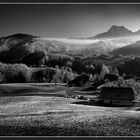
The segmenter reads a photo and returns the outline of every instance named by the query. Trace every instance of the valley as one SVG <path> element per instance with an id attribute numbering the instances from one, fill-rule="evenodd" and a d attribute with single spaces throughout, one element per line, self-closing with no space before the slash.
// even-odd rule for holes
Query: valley
<path id="1" fill-rule="evenodd" d="M 83 38 L 49 38 L 21 33 L 20 33 L 0 38 L 0 135 L 3 136 L 139 136 L 140 134 L 139 130 L 140 114 L 139 110 L 140 96 L 140 54 L 139 49 L 140 36 L 139 31 L 133 32 L 126 28 L 121 26 L 112 26 L 109 30 L 93 37 Z M 102 86 L 109 87 L 122 87 L 124 88 L 131 87 L 135 88 L 136 93 L 134 93 L 136 105 L 128 106 L 114 106 L 96 103 L 96 99 L 101 93 Z"/>

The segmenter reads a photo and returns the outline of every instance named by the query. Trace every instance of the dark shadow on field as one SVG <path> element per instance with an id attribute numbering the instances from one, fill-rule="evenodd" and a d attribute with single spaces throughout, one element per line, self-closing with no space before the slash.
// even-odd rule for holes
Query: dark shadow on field
<path id="1" fill-rule="evenodd" d="M 74 112 L 72 111 L 60 111 L 58 112 L 49 112 L 37 113 L 33 113 L 29 114 L 31 113 L 26 114 L 22 113 L 24 114 L 12 114 L 4 115 L 0 115 L 1 120 L 3 118 L 9 117 L 7 118 L 12 117 L 26 117 L 37 116 L 41 116 L 54 115 L 61 115 L 65 114 L 63 115 L 67 114 L 71 114 Z"/>
<path id="2" fill-rule="evenodd" d="M 85 127 L 82 127 L 81 129 L 80 123 L 78 123 L 78 127 L 74 125 L 75 126 L 61 127 L 57 125 L 53 125 L 53 124 L 48 126 L 36 124 L 36 126 L 30 126 L 20 125 L 22 126 L 14 125 L 15 126 L 7 125 L 9 126 L 5 125 L 0 125 L 0 136 L 63 136 L 61 137 L 66 136 L 98 136 L 96 135 L 100 136 L 104 136 L 106 134 L 104 133 L 99 131 L 99 133 L 97 133 L 96 129 L 91 131 L 93 132 L 91 133 L 92 132 L 88 130 L 90 129 L 85 129 Z"/>
<path id="3" fill-rule="evenodd" d="M 72 102 L 72 104 L 83 105 L 96 106 L 109 107 L 123 107 L 124 109 L 124 107 L 128 108 L 128 106 L 114 105 L 104 104 L 100 102 L 96 102 L 86 101 L 80 101 L 76 102 Z"/>
<path id="4" fill-rule="evenodd" d="M 0 88 L 0 97 L 11 96 L 51 96 L 62 97 L 65 95 L 60 92 L 60 91 L 64 91 L 65 90 L 61 87 L 60 89 L 60 87 L 56 88 L 58 87 L 54 87 L 54 90 L 53 88 L 51 89 L 43 89 L 36 87 L 22 87 L 18 88 L 14 87 L 4 87 L 6 88 L 2 87 L 4 88 Z M 59 91 L 59 94 L 58 92 Z"/>

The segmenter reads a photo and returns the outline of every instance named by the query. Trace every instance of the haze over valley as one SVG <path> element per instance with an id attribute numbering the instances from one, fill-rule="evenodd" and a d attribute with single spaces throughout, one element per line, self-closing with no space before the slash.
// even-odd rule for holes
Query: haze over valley
<path id="1" fill-rule="evenodd" d="M 2 62 L 7 60 L 8 58 L 11 62 L 15 62 L 22 59 L 28 55 L 34 52 L 39 51 L 44 51 L 48 54 L 61 54 L 70 56 L 72 55 L 73 57 L 77 55 L 79 55 L 85 57 L 92 57 L 90 58 L 104 54 L 105 55 L 111 55 L 109 54 L 118 55 L 120 54 L 125 55 L 134 55 L 139 56 L 139 47 L 140 35 L 136 31 L 135 33 L 127 29 L 123 26 L 115 26 L 113 25 L 107 32 L 103 33 L 100 34 L 93 37 L 81 39 L 73 38 L 46 38 L 33 35 L 25 34 L 16 34 L 5 37 L 0 38 L 0 59 Z M 133 49 L 133 53 L 129 51 L 129 48 Z M 12 55 L 13 59 L 9 57 L 9 54 Z M 18 54 L 16 55 L 18 51 L 20 55 L 18 57 Z"/>

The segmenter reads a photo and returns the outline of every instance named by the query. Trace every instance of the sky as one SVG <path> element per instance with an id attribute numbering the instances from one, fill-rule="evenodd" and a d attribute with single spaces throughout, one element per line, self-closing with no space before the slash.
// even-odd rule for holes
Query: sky
<path id="1" fill-rule="evenodd" d="M 39 36 L 51 38 L 55 38 L 84 37 L 91 37 L 103 32 L 107 31 L 112 25 L 124 26 L 132 31 L 136 31 L 140 29 L 140 4 L 0 4 L 0 37 L 11 35 L 17 33 L 26 33 Z"/>

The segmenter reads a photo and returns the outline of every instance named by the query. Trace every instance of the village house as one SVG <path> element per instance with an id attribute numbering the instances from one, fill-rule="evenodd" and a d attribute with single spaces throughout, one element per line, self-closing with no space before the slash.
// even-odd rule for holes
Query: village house
<path id="1" fill-rule="evenodd" d="M 99 97 L 101 101 L 105 104 L 115 105 L 122 106 L 129 106 L 133 105 L 133 101 L 135 98 L 135 90 L 133 88 L 129 87 L 102 87 L 101 89 L 101 93 L 100 97 Z"/>

